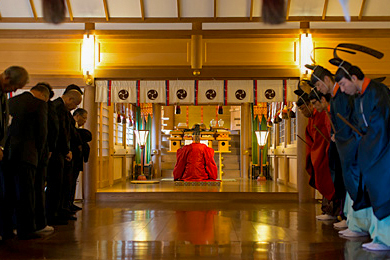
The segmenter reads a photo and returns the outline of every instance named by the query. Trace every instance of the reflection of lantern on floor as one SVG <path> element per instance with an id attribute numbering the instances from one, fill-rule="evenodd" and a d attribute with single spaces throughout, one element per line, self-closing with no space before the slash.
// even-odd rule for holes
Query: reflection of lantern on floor
<path id="1" fill-rule="evenodd" d="M 262 156 L 262 151 L 267 141 L 268 135 L 268 130 L 261 130 L 259 131 L 255 131 L 259 148 L 259 161 L 260 171 L 260 175 L 257 180 L 260 181 L 265 181 L 266 179 L 266 178 L 263 173 Z"/>
<path id="2" fill-rule="evenodd" d="M 149 131 L 147 130 L 136 130 L 135 132 L 137 144 L 138 144 L 141 150 L 141 169 L 140 174 L 137 179 L 138 180 L 146 180 L 146 176 L 144 174 L 144 151 L 147 140 L 148 135 Z"/>

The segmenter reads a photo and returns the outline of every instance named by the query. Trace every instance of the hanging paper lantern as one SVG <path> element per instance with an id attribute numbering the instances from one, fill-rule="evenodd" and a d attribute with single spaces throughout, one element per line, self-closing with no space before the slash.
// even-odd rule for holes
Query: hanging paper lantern
<path id="1" fill-rule="evenodd" d="M 117 123 L 121 123 L 122 122 L 120 114 L 118 114 L 117 117 Z"/>

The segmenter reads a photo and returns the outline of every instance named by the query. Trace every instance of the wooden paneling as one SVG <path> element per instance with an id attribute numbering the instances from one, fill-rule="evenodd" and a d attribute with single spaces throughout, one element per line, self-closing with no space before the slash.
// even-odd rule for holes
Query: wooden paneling
<path id="1" fill-rule="evenodd" d="M 277 179 L 280 183 L 287 184 L 288 180 L 287 178 L 288 178 L 287 172 L 288 170 L 288 162 L 286 157 L 284 156 L 279 156 L 281 157 L 277 157 L 279 167 L 278 168 L 278 172 Z"/>
<path id="2" fill-rule="evenodd" d="M 269 65 L 295 66 L 294 57 L 294 42 L 298 39 L 292 38 L 286 38 L 282 39 L 222 39 L 224 40 L 216 39 L 208 39 L 204 40 L 204 51 L 205 49 L 204 65 L 207 66 L 254 65 L 260 66 Z"/>
<path id="3" fill-rule="evenodd" d="M 203 123 L 208 127 L 210 126 L 210 122 L 212 119 L 216 119 L 217 105 L 204 105 L 203 108 Z M 189 125 L 190 129 L 194 124 L 201 122 L 201 106 L 189 106 Z M 218 120 L 221 119 L 224 121 L 224 127 L 229 128 L 230 126 L 231 115 L 229 109 L 230 111 L 230 106 L 223 106 L 223 114 L 218 114 Z M 186 123 L 186 106 L 181 104 L 181 114 L 174 114 L 174 121 L 176 127 L 180 123 Z"/>
<path id="4" fill-rule="evenodd" d="M 113 174 L 114 182 L 115 182 L 122 179 L 122 172 L 123 168 L 122 163 L 123 158 L 121 157 L 114 157 L 113 160 Z"/>
<path id="5" fill-rule="evenodd" d="M 292 185 L 296 187 L 297 187 L 297 160 L 296 156 L 292 157 L 288 157 L 288 162 L 289 160 L 288 167 L 288 173 L 289 179 L 288 184 Z"/>
<path id="6" fill-rule="evenodd" d="M 102 173 L 100 177 L 101 177 L 99 181 L 98 182 L 98 187 L 101 188 L 109 186 L 109 173 L 110 175 L 109 168 L 109 158 L 107 157 L 103 157 L 103 168 L 101 172 Z"/>
<path id="7" fill-rule="evenodd" d="M 82 75 L 80 60 L 81 48 L 81 40 L 65 40 L 43 39 L 21 39 L 17 40 L 13 39 L 0 39 L 0 71 L 14 64 L 25 67 L 28 70 L 30 74 L 53 75 Z"/>
<path id="8" fill-rule="evenodd" d="M 181 39 L 173 40 L 158 39 L 148 40 L 104 40 L 102 39 L 98 41 L 100 45 L 100 63 L 98 66 L 99 69 L 104 69 L 104 67 L 116 67 L 139 66 L 186 66 L 190 65 L 188 57 L 188 45 L 190 41 Z"/>
<path id="9" fill-rule="evenodd" d="M 379 60 L 373 57 L 363 53 L 359 52 L 355 55 L 339 52 L 337 53 L 340 57 L 361 68 L 364 73 L 367 74 L 385 75 L 390 73 L 390 39 L 386 38 L 378 38 L 374 40 L 370 38 L 359 38 L 355 39 L 347 38 L 328 39 L 320 38 L 314 38 L 316 48 L 317 47 L 336 47 L 340 43 L 353 43 L 363 45 L 377 50 L 385 53 L 384 57 Z M 322 65 L 328 68 L 332 72 L 334 72 L 338 69 L 327 61 L 333 57 L 333 50 L 316 50 L 315 58 L 317 63 Z"/>

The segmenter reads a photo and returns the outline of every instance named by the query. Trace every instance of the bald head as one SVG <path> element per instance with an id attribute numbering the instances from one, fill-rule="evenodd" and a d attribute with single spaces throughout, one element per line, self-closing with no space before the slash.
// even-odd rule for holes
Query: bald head
<path id="1" fill-rule="evenodd" d="M 24 87 L 28 82 L 29 78 L 28 72 L 22 67 L 16 66 L 12 66 L 8 68 L 1 74 L 0 75 L 0 88 L 5 92 L 12 92 Z"/>
<path id="2" fill-rule="evenodd" d="M 76 90 L 71 90 L 63 94 L 62 98 L 67 109 L 70 111 L 76 108 L 80 104 L 82 100 L 82 96 L 80 92 Z"/>

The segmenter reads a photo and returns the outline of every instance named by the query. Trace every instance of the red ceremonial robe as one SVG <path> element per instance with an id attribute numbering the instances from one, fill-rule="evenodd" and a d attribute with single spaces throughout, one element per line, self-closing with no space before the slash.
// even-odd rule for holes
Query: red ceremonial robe
<path id="1" fill-rule="evenodd" d="M 334 197 L 335 190 L 330 171 L 328 154 L 330 137 L 330 122 L 325 111 L 321 112 L 314 110 L 312 117 L 308 119 L 308 124 L 306 128 L 305 137 L 307 143 L 306 148 L 306 169 L 310 176 L 309 184 L 314 188 L 316 188 L 326 199 L 330 200 Z"/>
<path id="2" fill-rule="evenodd" d="M 192 143 L 192 144 L 184 146 L 177 151 L 177 161 L 173 172 L 174 180 L 194 181 L 211 180 L 217 180 L 217 168 L 216 164 L 214 160 L 214 150 L 210 148 L 204 144 L 200 143 Z"/>

